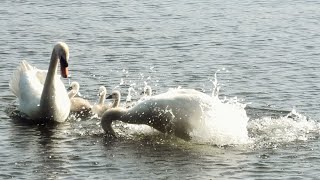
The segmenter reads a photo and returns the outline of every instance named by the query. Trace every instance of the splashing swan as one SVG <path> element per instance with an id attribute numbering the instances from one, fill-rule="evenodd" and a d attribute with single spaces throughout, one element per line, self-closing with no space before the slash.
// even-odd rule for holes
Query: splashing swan
<path id="1" fill-rule="evenodd" d="M 210 108 L 211 104 L 211 97 L 203 93 L 190 89 L 177 89 L 171 90 L 165 93 L 153 96 L 137 104 L 133 107 L 129 109 L 118 108 L 110 109 L 104 113 L 101 119 L 101 125 L 104 131 L 108 134 L 115 136 L 115 133 L 111 125 L 113 121 L 118 120 L 132 124 L 146 124 L 163 133 L 173 134 L 178 137 L 188 140 L 190 139 L 190 133 L 201 126 L 202 124 L 203 113 L 206 108 Z"/>
<path id="2" fill-rule="evenodd" d="M 89 113 L 91 110 L 91 105 L 88 100 L 84 99 L 80 97 L 75 97 L 79 92 L 80 87 L 79 83 L 74 81 L 74 83 L 73 81 L 68 89 L 69 91 L 68 95 L 70 99 L 71 105 L 70 111 L 73 112 L 82 114 Z"/>
<path id="3" fill-rule="evenodd" d="M 12 77 L 9 83 L 10 89 L 19 101 L 18 109 L 29 117 L 32 121 L 39 122 L 49 122 L 47 121 L 64 122 L 67 118 L 70 111 L 70 101 L 65 87 L 58 74 L 57 76 L 58 63 L 60 63 L 62 77 L 67 78 L 68 76 L 68 69 L 69 49 L 66 43 L 60 42 L 54 46 L 52 53 L 48 71 L 38 69 L 32 66 L 26 61 L 22 61 L 20 65 Z"/>

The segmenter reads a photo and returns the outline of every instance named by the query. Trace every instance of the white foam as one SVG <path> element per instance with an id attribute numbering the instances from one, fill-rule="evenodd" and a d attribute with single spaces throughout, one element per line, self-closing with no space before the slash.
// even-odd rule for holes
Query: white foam
<path id="1" fill-rule="evenodd" d="M 213 98 L 213 106 L 205 112 L 206 117 L 204 119 L 204 126 L 197 130 L 193 132 L 193 140 L 200 142 L 203 142 L 218 145 L 243 144 L 250 142 L 248 135 L 247 127 L 247 123 L 249 119 L 244 108 L 246 106 L 236 101 L 229 101 L 223 102 L 217 98 Z"/>
<path id="2" fill-rule="evenodd" d="M 285 143 L 295 141 L 305 141 L 309 139 L 315 138 L 319 134 L 320 130 L 320 126 L 318 122 L 307 118 L 307 117 L 297 112 L 293 109 L 288 115 L 279 118 L 263 117 L 250 121 L 248 125 L 248 129 L 255 143 L 259 145 L 260 144 Z"/>

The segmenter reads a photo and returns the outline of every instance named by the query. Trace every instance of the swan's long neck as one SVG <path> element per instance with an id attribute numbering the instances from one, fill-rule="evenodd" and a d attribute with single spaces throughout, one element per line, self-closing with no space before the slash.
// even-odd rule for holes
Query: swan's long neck
<path id="1" fill-rule="evenodd" d="M 124 109 L 118 108 L 114 108 L 116 109 L 111 109 L 105 112 L 102 117 L 101 120 L 101 125 L 104 130 L 107 134 L 115 135 L 114 131 L 111 125 L 112 123 L 112 121 L 119 120 L 126 122 L 126 121 L 123 120 L 122 117 L 127 111 Z"/>
<path id="2" fill-rule="evenodd" d="M 101 125 L 104 130 L 107 134 L 115 135 L 115 134 L 111 125 L 113 121 L 119 120 L 120 121 L 132 124 L 147 124 L 143 122 L 139 119 L 143 119 L 147 118 L 142 116 L 144 115 L 137 113 L 133 113 L 132 114 L 131 109 L 118 108 L 114 108 L 109 110 L 104 113 L 101 119 Z"/>
<path id="3" fill-rule="evenodd" d="M 55 48 L 52 53 L 50 62 L 48 71 L 45 82 L 44 86 L 46 86 L 46 83 L 48 87 L 49 83 L 51 85 L 55 83 L 53 83 L 56 77 L 58 66 L 59 59 L 55 51 Z"/>
<path id="4" fill-rule="evenodd" d="M 112 108 L 114 108 L 118 107 L 120 102 L 120 98 L 116 98 L 113 103 Z"/>
<path id="5" fill-rule="evenodd" d="M 68 94 L 68 96 L 70 99 L 74 97 L 78 92 L 76 90 L 72 89 Z"/>
<path id="6" fill-rule="evenodd" d="M 53 102 L 54 104 L 53 98 L 54 100 L 56 95 L 55 92 L 55 88 L 56 90 L 55 83 L 57 77 L 56 73 L 57 75 L 58 64 L 59 60 L 54 48 L 52 53 L 48 71 L 47 74 L 43 89 L 40 102 L 40 108 L 44 110 L 42 111 L 53 111 L 52 108 L 54 106 Z M 52 107 L 48 109 L 45 109 L 49 107 Z"/>
<path id="7" fill-rule="evenodd" d="M 128 109 L 118 108 L 114 108 L 109 110 L 104 113 L 101 119 L 101 125 L 104 130 L 107 134 L 115 135 L 115 134 L 111 126 L 112 122 L 116 120 L 118 120 L 126 123 L 135 124 L 144 124 L 149 125 L 162 132 L 165 132 L 165 129 L 170 120 L 169 119 L 171 118 L 164 118 L 163 115 L 159 114 L 152 114 L 154 113 L 148 110 L 146 111 L 139 112 L 139 110 L 135 108 Z"/>
<path id="8" fill-rule="evenodd" d="M 98 104 L 103 105 L 105 101 L 106 95 L 106 93 L 102 93 L 104 94 L 100 95 L 99 99 Z"/>

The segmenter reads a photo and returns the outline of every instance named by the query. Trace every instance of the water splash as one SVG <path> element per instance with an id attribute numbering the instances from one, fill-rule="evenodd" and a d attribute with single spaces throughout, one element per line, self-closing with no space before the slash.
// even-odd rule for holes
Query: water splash
<path id="1" fill-rule="evenodd" d="M 214 75 L 214 81 L 211 80 L 211 81 L 213 84 L 212 97 L 218 97 L 219 92 L 220 88 L 220 84 L 218 84 L 217 75 L 218 70 Z"/>
<path id="2" fill-rule="evenodd" d="M 234 98 L 229 101 L 225 100 L 223 102 L 217 97 L 212 97 L 206 94 L 197 93 L 192 97 L 196 96 L 200 104 L 202 117 L 200 123 L 198 123 L 199 121 L 195 120 L 193 126 L 194 128 L 192 132 L 190 133 L 192 141 L 198 143 L 207 143 L 215 145 L 219 145 L 241 144 L 250 142 L 246 126 L 249 119 L 244 109 L 245 105 L 235 100 Z M 149 135 L 151 131 L 150 132 L 150 127 L 143 130 L 143 127 L 137 128 L 137 125 L 126 125 L 127 128 L 120 130 L 124 130 L 127 132 L 120 132 L 120 134 L 126 134 L 130 136 L 133 134 L 137 134 L 137 129 L 141 133 L 145 135 Z M 169 94 L 166 93 L 166 96 L 175 96 L 176 93 L 184 93 L 184 89 L 179 88 L 173 89 L 169 89 Z M 164 113 L 168 113 L 172 115 L 172 118 L 175 118 L 175 115 L 171 109 L 168 108 L 164 109 L 160 109 L 157 111 Z M 191 108 L 190 111 L 194 111 Z"/>
<path id="3" fill-rule="evenodd" d="M 267 146 L 277 144 L 287 143 L 297 141 L 304 141 L 318 137 L 320 132 L 320 125 L 318 122 L 308 118 L 308 117 L 299 113 L 294 109 L 290 113 L 284 116 L 277 118 L 267 117 L 263 117 L 256 119 L 251 120 L 248 125 L 248 129 L 251 136 L 257 146 Z"/>
<path id="4" fill-rule="evenodd" d="M 203 109 L 204 114 L 203 121 L 203 126 L 199 129 L 193 133 L 193 139 L 198 142 L 208 143 L 210 144 L 219 145 L 246 144 L 251 142 L 251 141 L 248 135 L 247 127 L 247 123 L 249 119 L 244 108 L 246 104 L 243 104 L 237 101 L 225 99 L 223 103 L 217 96 L 219 94 L 212 98 L 212 106 L 209 108 Z"/>

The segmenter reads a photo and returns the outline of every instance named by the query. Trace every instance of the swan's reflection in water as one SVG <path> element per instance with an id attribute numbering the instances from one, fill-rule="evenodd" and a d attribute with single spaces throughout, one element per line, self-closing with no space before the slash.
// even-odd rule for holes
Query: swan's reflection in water
<path id="1" fill-rule="evenodd" d="M 61 174 L 67 174 L 68 170 L 64 168 L 66 163 L 68 163 L 68 159 L 67 155 L 71 150 L 68 145 L 68 141 L 70 141 L 70 138 L 66 138 L 64 133 L 69 127 L 68 123 L 52 125 L 27 125 L 15 122 L 10 128 L 9 139 L 13 144 L 14 148 L 12 148 L 10 153 L 14 156 L 13 160 L 15 160 L 14 165 L 16 167 L 12 168 L 16 170 L 11 173 L 13 177 L 17 176 L 18 177 L 22 174 L 28 174 L 30 177 L 31 171 L 35 178 L 45 179 L 58 177 L 57 175 L 61 176 Z"/>

